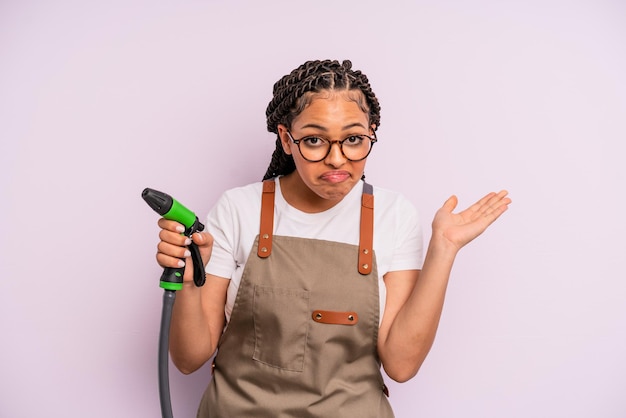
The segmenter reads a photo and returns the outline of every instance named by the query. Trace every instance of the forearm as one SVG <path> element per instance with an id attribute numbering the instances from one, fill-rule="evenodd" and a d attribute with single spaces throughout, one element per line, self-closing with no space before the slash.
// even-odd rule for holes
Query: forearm
<path id="1" fill-rule="evenodd" d="M 207 305 L 206 296 L 202 295 L 208 289 L 196 287 L 193 283 L 186 282 L 182 290 L 178 291 L 173 309 L 170 333 L 170 352 L 173 362 L 180 371 L 186 374 L 193 372 L 199 368 L 210 359 L 215 350 L 223 322 L 216 318 L 210 318 L 219 314 L 223 318 L 223 310 L 219 313 L 212 313 Z M 208 280 L 206 286 L 210 286 Z"/>
<path id="2" fill-rule="evenodd" d="M 390 327 L 385 339 L 380 342 L 379 351 L 386 372 L 393 379 L 399 381 L 407 381 L 416 374 L 427 355 L 433 343 L 439 323 L 443 307 L 448 281 L 457 250 L 431 240 L 420 275 L 408 298 L 399 311 Z"/>
<path id="3" fill-rule="evenodd" d="M 170 352 L 173 362 L 182 373 L 191 373 L 203 365 L 208 359 L 214 350 L 212 346 L 211 336 L 208 330 L 209 326 L 202 309 L 201 290 L 192 283 L 186 282 L 182 290 L 178 291 L 173 309 L 170 333 Z"/>

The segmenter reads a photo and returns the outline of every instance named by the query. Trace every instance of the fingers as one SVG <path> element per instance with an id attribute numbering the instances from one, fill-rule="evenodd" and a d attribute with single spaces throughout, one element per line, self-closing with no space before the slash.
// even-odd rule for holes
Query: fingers
<path id="1" fill-rule="evenodd" d="M 187 236 L 183 235 L 179 232 L 173 232 L 170 230 L 165 229 L 161 229 L 159 233 L 159 238 L 163 241 L 173 245 L 180 246 L 186 246 L 191 243 L 191 239 Z"/>
<path id="2" fill-rule="evenodd" d="M 177 232 L 173 232 L 168 230 L 162 229 L 159 234 L 160 241 L 157 245 L 157 254 L 156 256 L 158 264 L 164 267 L 184 267 L 186 263 L 183 259 L 190 257 L 190 252 L 187 247 L 191 243 L 191 239 Z"/>
<path id="3" fill-rule="evenodd" d="M 459 213 L 464 222 L 468 222 L 479 221 L 488 225 L 494 221 L 503 213 L 507 210 L 511 200 L 508 196 L 508 191 L 502 189 L 499 193 L 492 192 L 488 193 L 475 203 L 468 208 Z M 446 208 L 450 201 L 450 198 L 443 207 Z"/>
<path id="4" fill-rule="evenodd" d="M 161 218 L 158 222 L 159 227 L 161 227 L 159 234 L 160 241 L 157 246 L 157 253 L 156 257 L 158 264 L 164 267 L 182 267 L 189 263 L 191 254 L 187 247 L 193 242 L 198 245 L 204 264 L 208 262 L 211 253 L 213 242 L 213 238 L 208 232 L 198 232 L 193 234 L 191 238 L 181 234 L 185 231 L 184 226 L 177 222 Z"/>
<path id="5" fill-rule="evenodd" d="M 198 232 L 193 234 L 191 238 L 192 238 L 193 242 L 200 247 L 205 247 L 212 246 L 213 244 L 213 239 L 212 235 L 207 232 Z"/>
<path id="6" fill-rule="evenodd" d="M 494 221 L 508 209 L 508 205 L 512 202 L 508 195 L 508 191 L 504 190 L 497 193 L 490 193 L 478 202 L 482 204 L 477 211 L 478 216 L 486 217 L 490 223 Z"/>
<path id="7" fill-rule="evenodd" d="M 206 265 L 211 255 L 213 244 L 213 236 L 207 232 L 201 232 L 199 233 L 194 233 L 192 236 L 193 242 L 198 246 L 204 264 Z"/>
<path id="8" fill-rule="evenodd" d="M 185 228 L 181 223 L 163 218 L 158 219 L 158 226 L 163 229 L 166 230 L 173 232 L 176 232 L 180 234 L 185 232 Z"/>
<path id="9" fill-rule="evenodd" d="M 182 261 L 186 258 L 192 256 L 188 248 L 184 246 L 173 245 L 169 243 L 164 241 L 160 241 L 157 246 L 157 257 L 162 254 L 162 259 L 168 263 L 167 267 L 183 267 L 185 263 L 179 263 L 178 261 Z M 177 262 L 174 262 L 173 258 L 177 259 Z"/>
<path id="10" fill-rule="evenodd" d="M 509 191 L 503 190 L 497 193 L 492 193 L 490 197 L 485 204 L 487 211 L 495 209 L 503 205 L 505 206 L 511 203 L 511 199 L 507 197 Z"/>
<path id="11" fill-rule="evenodd" d="M 181 224 L 175 221 L 164 219 L 166 218 L 160 218 L 158 224 L 161 229 L 159 236 L 161 240 L 165 241 L 172 244 L 182 246 L 186 246 L 191 243 L 190 239 L 182 234 L 185 232 L 185 227 Z M 192 235 L 193 242 L 200 246 L 208 246 L 213 244 L 213 237 L 207 232 L 197 232 Z"/>
<path id="12" fill-rule="evenodd" d="M 177 268 L 183 267 L 188 263 L 180 258 L 170 256 L 160 251 L 160 248 L 156 255 L 156 259 L 158 264 L 162 267 L 166 267 Z M 184 259 L 187 260 L 187 258 Z"/>
<path id="13" fill-rule="evenodd" d="M 452 212 L 456 207 L 458 203 L 458 198 L 454 195 L 451 196 L 451 197 L 446 200 L 442 208 L 443 209 L 448 212 Z"/>

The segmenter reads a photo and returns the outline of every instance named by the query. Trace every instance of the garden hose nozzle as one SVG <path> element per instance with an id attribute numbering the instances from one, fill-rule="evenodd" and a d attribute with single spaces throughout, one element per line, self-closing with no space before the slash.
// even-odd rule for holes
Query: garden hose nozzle
<path id="1" fill-rule="evenodd" d="M 188 209 L 176 200 L 167 194 L 150 188 L 145 188 L 142 193 L 142 197 L 151 208 L 166 219 L 177 221 L 185 227 L 184 235 L 190 236 L 194 233 L 204 230 L 204 225 L 200 223 L 195 213 Z M 183 285 L 183 276 L 184 268 L 174 268 L 166 267 L 160 279 L 160 287 L 169 290 L 181 290 Z M 190 249 L 194 266 L 194 281 L 197 286 L 202 286 L 205 280 L 205 276 L 202 261 L 197 246 L 192 242 Z"/>

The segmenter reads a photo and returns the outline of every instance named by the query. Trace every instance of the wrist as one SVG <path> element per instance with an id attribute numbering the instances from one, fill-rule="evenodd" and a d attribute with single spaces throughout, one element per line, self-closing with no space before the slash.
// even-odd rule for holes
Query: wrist
<path id="1" fill-rule="evenodd" d="M 447 259 L 453 261 L 458 253 L 460 248 L 449 240 L 442 236 L 436 235 L 438 234 L 433 234 L 430 240 L 428 247 L 427 254 L 443 259 Z"/>

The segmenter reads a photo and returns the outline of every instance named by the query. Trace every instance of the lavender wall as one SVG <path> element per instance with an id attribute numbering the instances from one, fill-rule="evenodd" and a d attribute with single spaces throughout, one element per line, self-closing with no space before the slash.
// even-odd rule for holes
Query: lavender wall
<path id="1" fill-rule="evenodd" d="M 157 237 L 156 217 L 139 197 L 145 186 L 167 191 L 204 216 L 223 189 L 261 179 L 273 148 L 273 137 L 265 132 L 264 113 L 275 79 L 310 58 L 349 58 L 369 76 L 383 106 L 379 141 L 368 163 L 368 179 L 374 184 L 402 191 L 418 206 L 427 230 L 434 212 L 451 193 L 458 194 L 463 207 L 491 189 L 509 188 L 514 201 L 509 213 L 461 254 L 454 270 L 439 334 L 431 353 L 417 377 L 404 385 L 391 384 L 391 399 L 398 417 L 590 417 L 617 418 L 626 415 L 626 361 L 626 286 L 620 260 L 625 250 L 623 141 L 626 137 L 626 5 L 619 1 L 425 1 L 401 2 L 177 1 L 118 0 L 106 2 L 1 1 L 0 6 L 0 228 L 3 301 L 0 305 L 0 417 L 158 417 L 156 351 L 162 292 L 156 284 L 161 269 L 153 262 Z M 192 417 L 210 372 L 205 368 L 190 377 L 171 372 L 175 416 Z"/>

